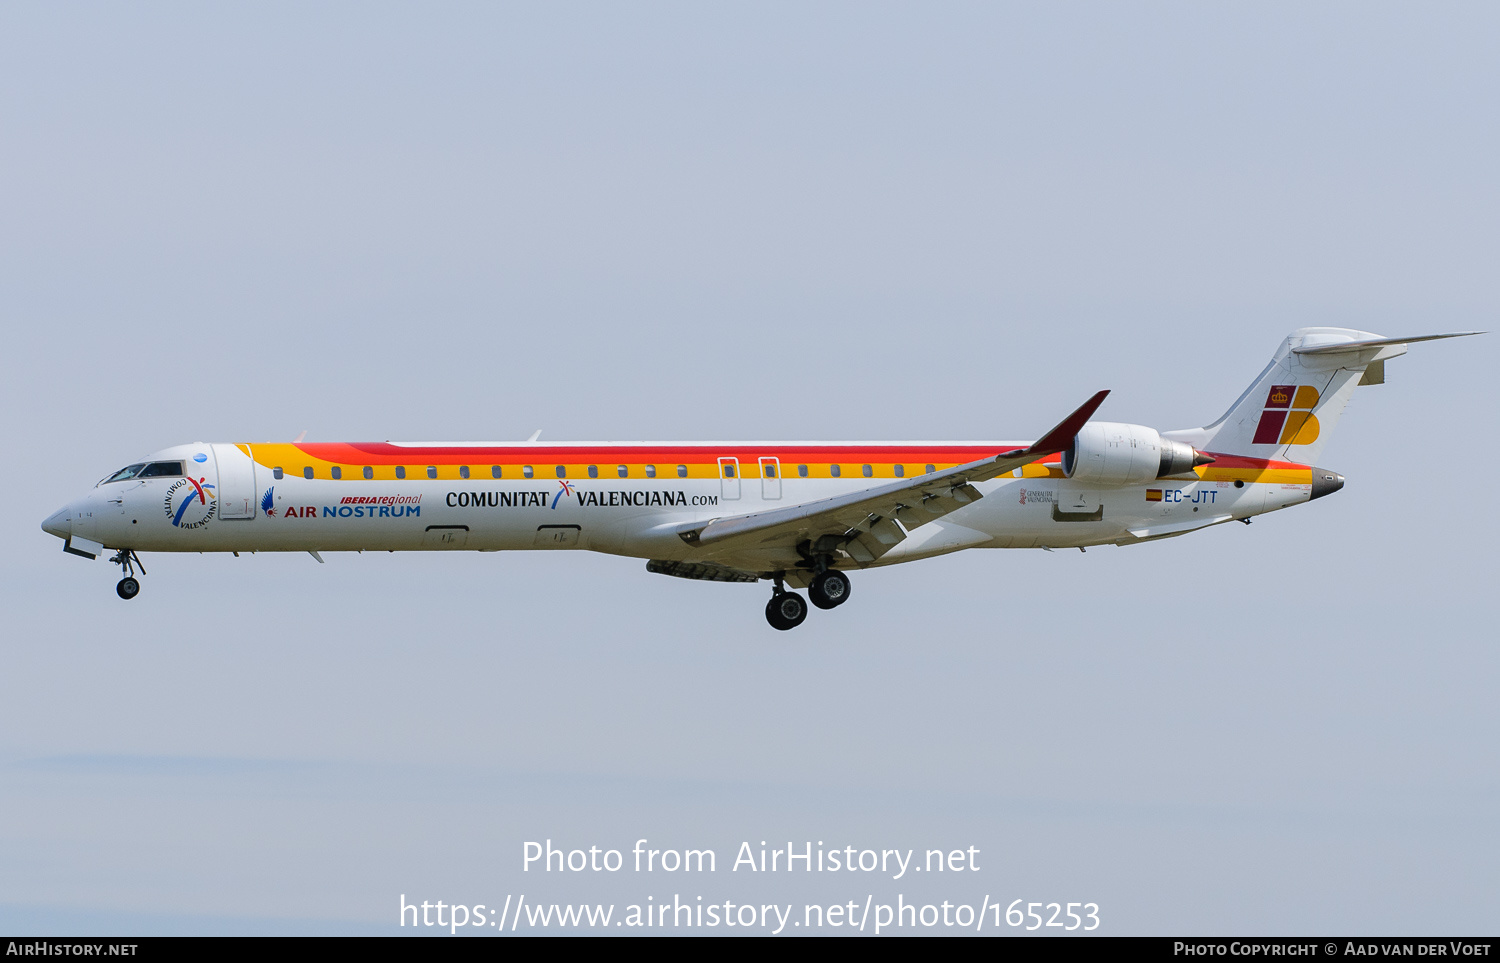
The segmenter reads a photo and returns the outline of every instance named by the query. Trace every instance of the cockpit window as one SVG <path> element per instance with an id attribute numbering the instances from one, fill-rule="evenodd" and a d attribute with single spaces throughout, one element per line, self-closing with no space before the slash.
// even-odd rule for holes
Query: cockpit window
<path id="1" fill-rule="evenodd" d="M 136 476 L 142 478 L 153 477 L 179 477 L 183 475 L 183 463 L 179 461 L 171 462 L 156 462 L 148 465 Z"/>
<path id="2" fill-rule="evenodd" d="M 144 464 L 135 464 L 122 469 L 111 476 L 106 478 L 103 483 L 119 482 L 129 480 L 138 476 L 147 466 Z"/>

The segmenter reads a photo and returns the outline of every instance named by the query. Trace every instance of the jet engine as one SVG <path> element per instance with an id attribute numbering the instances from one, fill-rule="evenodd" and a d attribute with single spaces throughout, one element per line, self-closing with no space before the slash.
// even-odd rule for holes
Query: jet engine
<path id="1" fill-rule="evenodd" d="M 1185 473 L 1198 466 L 1211 463 L 1214 459 L 1181 442 L 1163 439 L 1156 430 L 1139 425 L 1117 423 L 1089 422 L 1080 430 L 1070 446 L 1062 455 L 1063 472 L 1068 478 L 1079 483 L 1104 487 L 1119 487 L 1143 484 L 1156 479 Z"/>

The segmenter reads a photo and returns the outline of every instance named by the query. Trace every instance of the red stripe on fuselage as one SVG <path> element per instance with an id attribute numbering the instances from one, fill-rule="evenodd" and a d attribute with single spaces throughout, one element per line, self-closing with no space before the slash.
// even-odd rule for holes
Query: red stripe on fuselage
<path id="1" fill-rule="evenodd" d="M 741 442 L 722 445 L 486 447 L 431 446 L 427 447 L 398 446 L 387 443 L 326 443 L 301 443 L 295 447 L 318 459 L 332 463 L 382 465 L 438 464 L 607 463 L 708 463 L 724 456 L 751 463 L 761 457 L 776 457 L 784 462 L 960 464 L 1024 447 L 1011 442 L 988 446 L 949 446 L 771 445 L 747 449 Z M 1057 462 L 1061 456 L 1053 455 L 1040 461 Z"/>

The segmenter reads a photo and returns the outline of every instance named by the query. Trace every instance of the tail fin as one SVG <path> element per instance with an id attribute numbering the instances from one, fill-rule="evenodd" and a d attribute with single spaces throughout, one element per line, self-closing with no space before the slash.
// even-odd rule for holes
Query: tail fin
<path id="1" fill-rule="evenodd" d="M 1166 437 L 1186 442 L 1203 451 L 1314 464 L 1357 385 L 1384 383 L 1384 361 L 1405 354 L 1407 343 L 1482 333 L 1466 332 L 1392 339 L 1346 328 L 1315 327 L 1299 329 L 1288 336 L 1264 371 L 1221 418 L 1206 427 L 1166 433 Z"/>

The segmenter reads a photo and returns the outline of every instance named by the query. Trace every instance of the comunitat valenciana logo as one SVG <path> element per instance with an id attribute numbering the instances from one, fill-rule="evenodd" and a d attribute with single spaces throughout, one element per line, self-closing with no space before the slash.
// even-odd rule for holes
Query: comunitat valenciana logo
<path id="1" fill-rule="evenodd" d="M 165 513 L 175 527 L 186 529 L 196 529 L 209 523 L 216 514 L 217 504 L 214 486 L 207 483 L 205 478 L 194 479 L 190 476 L 178 480 L 169 488 L 165 498 Z"/>

